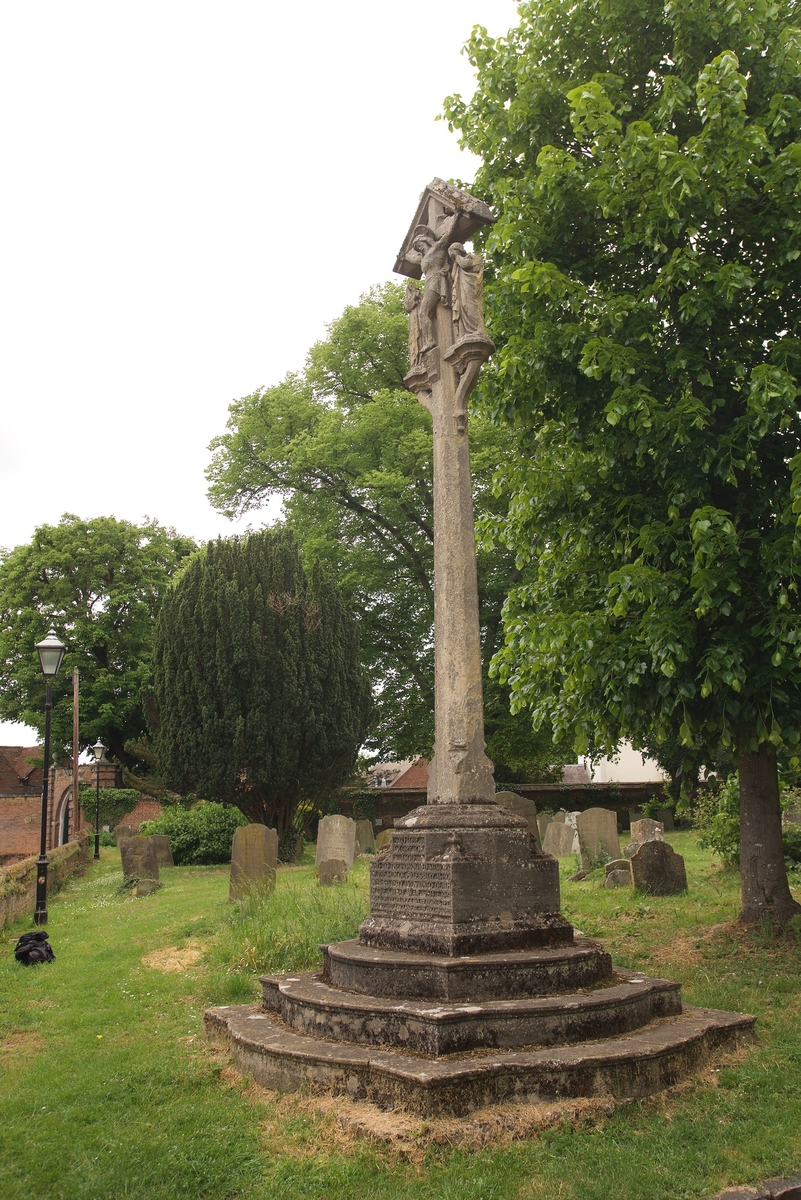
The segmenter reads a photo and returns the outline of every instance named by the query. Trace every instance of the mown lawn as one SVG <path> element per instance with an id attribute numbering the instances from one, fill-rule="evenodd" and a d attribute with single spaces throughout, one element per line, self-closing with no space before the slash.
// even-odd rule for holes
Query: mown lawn
<path id="1" fill-rule="evenodd" d="M 279 886 L 268 906 L 227 904 L 227 869 L 177 868 L 163 874 L 164 885 L 154 897 L 133 901 L 118 890 L 122 880 L 117 851 L 104 849 L 102 860 L 50 901 L 50 933 L 58 961 L 26 970 L 13 960 L 14 939 L 30 925 L 19 923 L 0 938 L 0 1200 L 114 1200 L 243 1199 L 474 1200 L 560 1197 L 582 1200 L 672 1200 L 709 1197 L 723 1186 L 801 1171 L 801 929 L 777 942 L 767 930 L 744 933 L 731 924 L 737 910 L 737 877 L 717 869 L 686 833 L 669 838 L 686 858 L 691 891 L 682 898 L 658 900 L 600 887 L 600 875 L 563 887 L 564 912 L 585 934 L 602 937 L 617 963 L 682 981 L 687 1002 L 757 1013 L 760 1043 L 745 1056 L 674 1096 L 620 1107 L 608 1117 L 549 1129 L 528 1140 L 474 1152 L 435 1146 L 411 1158 L 383 1145 L 342 1137 L 332 1116 L 318 1115 L 302 1103 L 276 1101 L 235 1078 L 201 1040 L 201 1017 L 207 1003 L 241 1002 L 255 996 L 255 971 L 315 966 L 319 941 L 351 936 L 366 909 L 367 867 L 360 863 L 345 887 L 319 889 L 310 865 L 280 871 Z M 563 879 L 575 868 L 565 861 Z"/>

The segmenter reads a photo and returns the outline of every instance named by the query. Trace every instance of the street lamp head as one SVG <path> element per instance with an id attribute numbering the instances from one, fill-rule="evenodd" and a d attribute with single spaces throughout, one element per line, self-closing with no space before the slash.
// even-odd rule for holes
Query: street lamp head
<path id="1" fill-rule="evenodd" d="M 106 753 L 108 748 L 98 739 L 97 743 L 91 747 L 94 757 L 96 763 L 100 763 L 106 761 Z"/>
<path id="2" fill-rule="evenodd" d="M 56 676 L 60 668 L 67 646 L 59 640 L 52 626 L 45 639 L 35 645 L 39 656 L 42 674 L 47 679 L 51 679 Z"/>

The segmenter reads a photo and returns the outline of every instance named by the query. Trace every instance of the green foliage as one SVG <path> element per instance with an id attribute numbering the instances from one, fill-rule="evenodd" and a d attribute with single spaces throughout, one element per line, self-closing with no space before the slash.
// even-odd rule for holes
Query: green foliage
<path id="1" fill-rule="evenodd" d="M 376 814 L 376 804 L 375 789 L 351 793 L 354 820 L 367 820 L 374 821 Z"/>
<path id="2" fill-rule="evenodd" d="M 246 818 L 236 809 L 219 803 L 200 800 L 190 808 L 177 805 L 166 808 L 160 816 L 142 823 L 140 832 L 145 835 L 164 834 L 169 837 L 173 860 L 176 865 L 200 865 L 230 862 L 233 838 L 236 828 L 247 824 Z"/>
<path id="3" fill-rule="evenodd" d="M 738 866 L 740 859 L 740 797 L 737 774 L 732 774 L 722 784 L 700 790 L 695 797 L 693 823 L 698 833 L 698 846 L 703 849 L 712 849 L 728 866 Z M 801 825 L 790 824 L 783 827 L 782 836 L 785 859 L 788 868 L 795 868 L 801 861 Z M 799 808 L 801 798 L 798 789 L 782 788 L 780 798 L 782 811 Z"/>
<path id="4" fill-rule="evenodd" d="M 301 836 L 293 825 L 285 829 L 279 838 L 277 856 L 279 862 L 286 864 L 291 864 L 295 862 L 298 848 L 298 842 Z"/>
<path id="5" fill-rule="evenodd" d="M 713 850 L 729 866 L 738 866 L 740 855 L 740 833 L 739 788 L 736 774 L 730 776 L 718 787 L 701 791 L 696 797 L 693 823 L 699 834 L 698 843 L 700 848 Z"/>
<path id="6" fill-rule="evenodd" d="M 45 636 L 51 623 L 68 647 L 53 689 L 52 736 L 55 747 L 72 745 L 72 669 L 79 667 L 81 732 L 83 746 L 100 738 L 110 749 L 115 760 L 131 768 L 140 765 L 140 758 L 125 746 L 146 731 L 140 691 L 148 676 L 154 617 L 173 573 L 195 544 L 151 520 L 138 526 L 109 516 L 85 520 L 66 513 L 57 525 L 42 525 L 35 530 L 31 543 L 0 553 L 0 717 L 28 724 L 44 734 L 44 689 L 34 645 Z"/>
<path id="7" fill-rule="evenodd" d="M 316 800 L 331 793 L 351 771 L 366 728 L 370 703 L 369 683 L 360 662 L 356 626 L 339 592 L 318 565 L 305 573 L 292 532 L 280 527 L 240 538 L 212 542 L 193 558 L 165 599 L 156 626 L 153 673 L 154 736 L 160 767 L 169 786 L 182 793 L 191 791 L 240 808 L 250 820 L 272 826 L 283 834 L 302 798 Z"/>
<path id="8" fill-rule="evenodd" d="M 723 744 L 751 751 L 761 742 L 797 747 L 801 725 L 801 606 L 796 579 L 801 498 L 801 205 L 801 40 L 792 6 L 717 0 L 631 3 L 626 0 L 550 1 L 520 7 L 520 26 L 496 42 L 477 29 L 468 49 L 479 76 L 474 99 L 447 102 L 448 118 L 483 162 L 475 189 L 499 209 L 499 221 L 486 237 L 488 323 L 500 350 L 484 374 L 483 397 L 487 410 L 517 423 L 524 451 L 500 466 L 495 488 L 511 497 L 503 517 L 484 516 L 484 546 L 512 549 L 526 575 L 510 594 L 505 616 L 506 643 L 495 662 L 517 705 L 564 735 L 577 728 L 579 747 L 614 749 L 620 738 L 678 740 L 697 761 Z"/>
<path id="9" fill-rule="evenodd" d="M 306 561 L 322 560 L 342 586 L 359 618 L 362 654 L 375 687 L 369 746 L 377 755 L 402 759 L 430 753 L 433 737 L 433 547 L 432 440 L 430 416 L 402 384 L 408 365 L 407 323 L 401 286 L 390 284 L 375 288 L 330 325 L 327 338 L 310 349 L 305 371 L 233 403 L 227 433 L 212 442 L 213 460 L 208 472 L 211 502 L 229 515 L 260 509 L 272 496 L 283 498 L 286 522 L 298 538 Z M 486 724 L 488 751 L 506 777 L 524 777 L 529 765 L 566 761 L 567 748 L 554 746 L 549 731 L 534 736 L 528 716 L 511 717 L 507 689 L 495 684 L 487 691 Z M 479 513 L 500 512 L 502 506 L 491 485 L 497 463 L 515 456 L 514 434 L 481 416 L 471 417 L 470 432 L 475 504 Z M 499 645 L 502 605 L 511 583 L 519 577 L 513 551 L 498 547 L 479 555 L 478 565 L 483 651 L 486 664 Z"/>
<path id="10" fill-rule="evenodd" d="M 133 810 L 140 797 L 140 792 L 134 789 L 102 788 L 99 791 L 99 823 L 101 827 L 106 826 L 111 830 L 122 821 L 123 817 Z M 94 827 L 97 793 L 96 788 L 88 784 L 81 784 L 79 790 L 79 802 L 87 821 Z"/>

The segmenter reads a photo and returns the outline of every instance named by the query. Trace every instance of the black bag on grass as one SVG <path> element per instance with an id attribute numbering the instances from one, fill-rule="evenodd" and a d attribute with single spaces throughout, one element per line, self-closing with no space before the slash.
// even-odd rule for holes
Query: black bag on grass
<path id="1" fill-rule="evenodd" d="M 24 965 L 31 965 L 37 963 L 55 960 L 55 955 L 49 942 L 47 932 L 43 930 L 23 934 L 18 940 L 14 951 L 16 960 Z"/>

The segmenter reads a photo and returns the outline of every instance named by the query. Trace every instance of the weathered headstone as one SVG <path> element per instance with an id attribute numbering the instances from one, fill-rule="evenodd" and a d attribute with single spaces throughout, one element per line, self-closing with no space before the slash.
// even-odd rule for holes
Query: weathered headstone
<path id="1" fill-rule="evenodd" d="M 151 835 L 154 844 L 156 849 L 157 860 L 160 867 L 174 867 L 174 862 L 169 837 L 166 835 Z"/>
<path id="2" fill-rule="evenodd" d="M 346 881 L 348 873 L 348 866 L 347 862 L 341 859 L 326 859 L 318 864 L 318 877 L 320 886 L 330 886 L 337 883 Z"/>
<path id="3" fill-rule="evenodd" d="M 624 848 L 624 855 L 630 859 L 641 844 L 647 841 L 656 840 L 664 840 L 664 832 L 662 823 L 648 818 L 643 818 L 631 822 L 631 842 Z"/>
<path id="4" fill-rule="evenodd" d="M 554 821 L 547 827 L 543 849 L 546 854 L 550 854 L 557 858 L 568 857 L 574 853 L 574 845 L 576 837 L 576 833 L 573 828 L 562 822 Z"/>
<path id="5" fill-rule="evenodd" d="M 159 881 L 159 869 L 156 846 L 152 837 L 138 835 L 127 838 L 121 838 L 119 844 L 124 878 L 137 880 L 137 894 L 148 894 L 139 888 L 138 884 L 145 880 L 152 880 L 156 885 Z"/>
<path id="6" fill-rule="evenodd" d="M 631 822 L 631 840 L 640 843 L 651 840 L 664 840 L 664 826 L 662 822 L 647 818 L 643 818 Z"/>
<path id="7" fill-rule="evenodd" d="M 389 828 L 382 831 L 376 838 L 376 851 L 380 852 L 389 846 L 393 835 L 393 829 Z"/>
<path id="8" fill-rule="evenodd" d="M 630 863 L 626 857 L 612 860 L 605 864 L 605 874 L 609 874 L 611 871 L 618 870 L 622 870 L 628 872 L 630 875 Z"/>
<path id="9" fill-rule="evenodd" d="M 602 808 L 594 807 L 577 814 L 577 830 L 580 840 L 583 866 L 588 867 L 605 858 L 610 859 L 620 859 L 620 849 L 616 813 Z"/>
<path id="10" fill-rule="evenodd" d="M 229 892 L 229 902 L 242 899 L 256 892 L 269 893 L 275 885 L 278 856 L 278 831 L 261 824 L 253 823 L 236 829 L 233 838 Z"/>
<path id="11" fill-rule="evenodd" d="M 155 893 L 159 886 L 159 881 L 148 878 L 138 880 L 132 891 L 132 896 L 136 898 L 150 895 Z"/>
<path id="12" fill-rule="evenodd" d="M 342 815 L 334 814 L 322 818 L 319 822 L 316 853 L 316 864 L 329 860 L 339 859 L 346 862 L 348 869 L 352 868 L 356 852 L 356 822 Z"/>
<path id="13" fill-rule="evenodd" d="M 553 812 L 537 813 L 537 822 L 540 839 L 540 844 L 544 845 L 545 834 L 548 826 L 554 819 Z"/>
<path id="14" fill-rule="evenodd" d="M 687 881 L 684 860 L 667 842 L 652 840 L 641 844 L 630 860 L 631 871 L 634 884 L 637 889 L 651 895 L 667 896 L 677 894 L 687 890 Z"/>
<path id="15" fill-rule="evenodd" d="M 542 849 L 542 845 L 538 826 L 536 806 L 534 802 L 511 791 L 503 791 L 496 794 L 495 799 L 497 803 L 507 810 L 525 819 L 529 827 L 529 831 L 535 838 L 538 851 Z"/>
<path id="16" fill-rule="evenodd" d="M 356 822 L 356 845 L 358 854 L 375 853 L 376 843 L 372 822 L 368 819 L 363 819 Z"/>
<path id="17" fill-rule="evenodd" d="M 129 824 L 120 824 L 115 827 L 113 833 L 117 847 L 119 847 L 120 841 L 123 837 L 128 838 L 134 836 L 133 826 Z"/>
<path id="18" fill-rule="evenodd" d="M 616 869 L 606 874 L 604 882 L 604 886 L 609 888 L 632 885 L 632 877 L 630 869 Z"/>
<path id="19" fill-rule="evenodd" d="M 553 815 L 553 820 L 558 822 L 565 823 L 568 815 L 567 811 L 563 809 L 558 809 Z"/>

